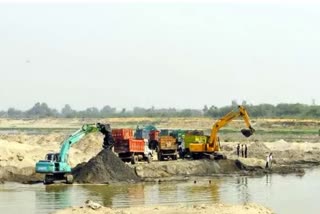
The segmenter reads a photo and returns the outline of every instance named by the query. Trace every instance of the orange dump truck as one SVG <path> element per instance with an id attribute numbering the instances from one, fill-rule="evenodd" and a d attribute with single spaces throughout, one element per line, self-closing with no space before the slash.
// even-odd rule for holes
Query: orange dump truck
<path id="1" fill-rule="evenodd" d="M 167 159 L 177 160 L 177 154 L 178 156 L 177 147 L 177 143 L 176 138 L 175 138 L 171 136 L 161 136 L 159 140 L 158 156 L 158 160 L 162 160 Z"/>
<path id="2" fill-rule="evenodd" d="M 134 139 L 133 136 L 133 130 L 131 129 L 115 129 L 111 131 L 114 139 L 115 139 L 114 150 L 118 155 L 120 159 L 121 159 L 125 162 L 130 162 L 130 160 L 133 165 L 139 161 L 146 161 L 151 162 L 152 160 L 152 152 L 148 147 L 148 141 L 143 139 Z"/>
<path id="3" fill-rule="evenodd" d="M 132 139 L 133 137 L 133 130 L 128 128 L 126 129 L 112 129 L 112 137 L 116 140 Z"/>

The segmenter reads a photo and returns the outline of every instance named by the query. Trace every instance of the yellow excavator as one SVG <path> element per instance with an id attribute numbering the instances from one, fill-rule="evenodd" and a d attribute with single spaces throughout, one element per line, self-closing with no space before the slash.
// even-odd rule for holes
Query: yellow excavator
<path id="1" fill-rule="evenodd" d="M 220 149 L 220 143 L 218 135 L 218 131 L 223 127 L 225 126 L 234 119 L 238 117 L 242 117 L 248 129 L 243 129 L 241 130 L 242 134 L 246 137 L 250 137 L 255 131 L 255 130 L 251 125 L 249 116 L 246 110 L 243 106 L 238 106 L 238 110 L 236 111 L 232 111 L 228 113 L 217 121 L 212 127 L 210 137 L 206 143 L 190 143 L 189 148 L 191 157 L 194 159 L 198 159 L 203 157 L 206 156 L 212 159 L 222 159 L 226 157 L 219 153 Z"/>

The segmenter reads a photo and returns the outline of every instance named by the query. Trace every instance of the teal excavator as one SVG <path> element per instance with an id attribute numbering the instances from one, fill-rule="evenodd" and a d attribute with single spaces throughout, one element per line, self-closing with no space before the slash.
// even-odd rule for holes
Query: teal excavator
<path id="1" fill-rule="evenodd" d="M 85 124 L 78 130 L 72 134 L 66 139 L 63 142 L 59 153 L 48 153 L 45 158 L 45 160 L 41 160 L 36 163 L 35 170 L 38 174 L 39 173 L 45 174 L 44 184 L 48 184 L 52 183 L 57 180 L 65 180 L 67 184 L 72 184 L 74 180 L 71 171 L 72 171 L 71 167 L 68 163 L 68 154 L 71 147 L 73 145 L 80 141 L 83 137 L 90 133 L 92 133 L 100 131 L 104 136 L 103 148 L 110 150 L 114 143 L 111 132 L 111 128 L 109 124 L 104 124 L 98 123 L 96 124 Z"/>

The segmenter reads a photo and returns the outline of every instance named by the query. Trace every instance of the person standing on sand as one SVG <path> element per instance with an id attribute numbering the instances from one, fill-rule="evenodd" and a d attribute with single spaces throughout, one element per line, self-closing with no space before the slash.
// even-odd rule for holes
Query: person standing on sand
<path id="1" fill-rule="evenodd" d="M 269 167 L 270 156 L 268 154 L 266 157 L 266 164 L 265 168 L 268 169 Z"/>
<path id="2" fill-rule="evenodd" d="M 237 155 L 239 158 L 240 154 L 240 144 L 238 144 L 237 147 Z"/>
<path id="3" fill-rule="evenodd" d="M 241 152 L 243 158 L 244 156 L 243 143 L 241 146 Z"/>
<path id="4" fill-rule="evenodd" d="M 247 158 L 247 145 L 245 143 L 245 148 L 244 152 L 245 154 L 245 158 Z"/>
<path id="5" fill-rule="evenodd" d="M 272 166 L 272 160 L 273 158 L 272 151 L 269 155 L 269 168 L 273 167 Z"/>

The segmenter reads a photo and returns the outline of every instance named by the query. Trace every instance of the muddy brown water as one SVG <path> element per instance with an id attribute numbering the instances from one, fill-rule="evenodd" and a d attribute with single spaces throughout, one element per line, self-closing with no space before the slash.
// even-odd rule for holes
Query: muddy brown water
<path id="1" fill-rule="evenodd" d="M 124 207 L 144 205 L 158 205 L 193 204 L 197 203 L 204 204 L 221 203 L 242 204 L 248 202 L 253 202 L 261 204 L 271 208 L 277 213 L 288 213 L 292 214 L 305 213 L 319 213 L 320 207 L 319 199 L 320 197 L 320 168 L 307 170 L 307 172 L 304 176 L 288 175 L 284 176 L 278 175 L 271 175 L 260 177 L 235 177 L 211 178 L 207 177 L 195 178 L 182 182 L 133 184 L 91 185 L 57 185 L 45 186 L 41 184 L 31 185 L 26 185 L 15 183 L 6 183 L 0 185 L 0 213 L 49 213 L 59 209 L 71 206 L 78 206 L 83 204 L 85 200 L 90 199 L 106 206 L 115 207 Z"/>

